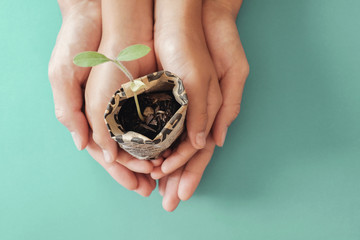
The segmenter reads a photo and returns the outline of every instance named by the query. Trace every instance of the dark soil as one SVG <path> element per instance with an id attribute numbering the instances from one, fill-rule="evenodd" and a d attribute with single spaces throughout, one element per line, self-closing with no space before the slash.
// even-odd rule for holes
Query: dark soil
<path id="1" fill-rule="evenodd" d="M 173 96 L 172 92 L 168 92 L 154 93 L 144 93 L 138 96 L 139 103 L 141 111 L 145 119 L 145 122 L 142 122 L 138 116 L 135 103 L 134 98 L 128 99 L 123 105 L 118 114 L 118 118 L 123 127 L 125 131 L 133 131 L 141 134 L 153 140 L 161 131 L 166 124 L 180 107 L 180 105 Z"/>

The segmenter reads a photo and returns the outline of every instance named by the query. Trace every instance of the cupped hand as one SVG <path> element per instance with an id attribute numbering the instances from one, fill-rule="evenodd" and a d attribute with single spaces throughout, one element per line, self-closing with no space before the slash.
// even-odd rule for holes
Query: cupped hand
<path id="1" fill-rule="evenodd" d="M 207 48 L 201 21 L 201 1 L 179 0 L 174 1 L 158 0 L 155 3 L 155 24 L 154 29 L 155 51 L 157 62 L 159 67 L 172 72 L 179 76 L 182 80 L 188 96 L 189 101 L 188 110 L 186 118 L 187 136 L 186 140 L 181 143 L 163 163 L 160 168 L 158 168 L 152 173 L 152 177 L 158 179 L 165 175 L 174 171 L 182 166 L 200 149 L 204 148 L 206 144 L 206 139 L 222 101 L 222 98 L 215 69 Z M 173 8 L 179 11 L 168 11 Z"/>
<path id="2" fill-rule="evenodd" d="M 108 156 L 104 155 L 102 149 L 93 141 L 93 131 L 89 127 L 86 117 L 82 110 L 85 104 L 92 126 L 96 125 L 95 130 L 103 117 L 105 108 L 104 103 L 108 101 L 115 90 L 120 87 L 118 78 L 112 83 L 106 82 L 108 89 L 103 88 L 104 84 L 99 81 L 99 94 L 106 94 L 101 96 L 88 96 L 86 104 L 84 102 L 84 91 L 85 85 L 89 94 L 92 87 L 96 88 L 96 84 L 91 87 L 87 86 L 90 68 L 81 68 L 73 64 L 73 57 L 80 52 L 92 50 L 97 52 L 101 37 L 103 45 L 99 49 L 111 57 L 123 48 L 133 43 L 139 43 L 134 33 L 142 28 L 135 29 L 127 31 L 116 31 L 116 37 L 121 39 L 121 43 L 115 42 L 116 38 L 111 38 L 109 34 L 110 29 L 106 28 L 102 31 L 101 1 L 74 0 L 74 1 L 58 0 L 63 17 L 63 22 L 49 65 L 49 77 L 53 90 L 56 116 L 72 133 L 76 146 L 80 150 L 86 147 L 89 153 L 123 186 L 147 197 L 156 186 L 155 181 L 147 174 L 141 174 L 137 172 L 149 173 L 154 166 L 161 164 L 161 159 L 152 162 L 140 161 L 121 151 L 113 155 L 115 162 L 109 163 Z M 146 61 L 150 62 L 148 69 L 142 66 L 148 62 L 138 62 L 129 67 L 134 75 L 143 74 L 138 70 L 143 68 L 147 71 L 153 71 L 155 64 L 154 57 L 150 55 Z M 137 6 L 126 5 L 126 1 L 116 1 L 118 7 L 124 7 L 121 11 L 117 12 L 136 11 Z M 148 39 L 139 39 L 152 47 L 152 21 L 150 21 L 151 29 L 145 33 L 151 32 Z M 150 3 L 148 18 L 152 20 L 152 3 Z M 118 23 L 114 17 L 112 27 L 116 28 Z M 96 111 L 100 112 L 98 119 L 92 114 Z M 124 77 L 118 71 L 112 76 Z M 109 49 L 116 45 L 114 52 Z M 112 74 L 113 69 L 107 73 Z M 131 7 L 134 9 L 125 9 Z M 102 119 L 102 124 L 105 125 Z"/>
<path id="3" fill-rule="evenodd" d="M 223 146 L 226 137 L 227 129 L 239 114 L 242 95 L 246 79 L 249 73 L 249 65 L 243 48 L 240 39 L 236 23 L 236 18 L 241 6 L 242 1 L 236 0 L 203 0 L 203 23 L 206 40 L 212 59 L 214 63 L 220 84 L 223 100 L 221 107 L 218 113 L 212 130 L 215 142 L 219 146 Z"/>
<path id="4" fill-rule="evenodd" d="M 96 1 L 90 1 L 76 0 L 71 2 L 63 0 L 59 0 L 59 4 L 62 12 L 63 22 L 55 44 L 49 64 L 49 77 L 53 92 L 56 118 L 69 129 L 75 142 L 76 147 L 80 150 L 84 149 L 88 143 L 88 124 L 85 116 L 82 111 L 83 103 L 83 89 L 86 83 L 90 70 L 89 68 L 84 68 L 78 67 L 73 64 L 73 57 L 78 53 L 84 51 L 97 50 L 100 42 L 101 34 L 101 13 L 100 0 Z"/>
<path id="5" fill-rule="evenodd" d="M 241 1 L 213 0 L 205 0 L 203 3 L 202 22 L 203 21 L 206 40 L 213 61 L 215 65 L 217 74 L 220 84 L 223 97 L 223 102 L 215 120 L 212 132 L 208 137 L 206 147 L 199 151 L 190 159 L 186 165 L 167 176 L 162 177 L 159 181 L 159 191 L 163 198 L 163 205 L 166 210 L 171 211 L 175 210 L 181 200 L 187 200 L 193 195 L 202 177 L 203 173 L 213 154 L 215 143 L 220 146 L 224 144 L 227 128 L 236 117 L 240 110 L 240 105 L 244 84 L 249 72 L 249 66 L 243 49 L 240 40 L 235 22 L 236 17 L 241 5 Z M 159 177 L 163 176 L 159 170 L 152 174 Z"/>
<path id="6" fill-rule="evenodd" d="M 215 144 L 209 132 L 222 102 L 222 98 L 217 76 L 216 71 L 207 48 L 201 21 L 201 14 L 202 8 L 201 1 L 175 1 L 157 0 L 155 3 L 155 30 L 154 34 L 155 44 L 155 51 L 158 64 L 161 68 L 171 71 L 178 75 L 183 81 L 188 97 L 189 101 L 186 126 L 187 128 L 187 137 L 165 160 L 160 167 L 155 168 L 151 175 L 155 179 L 159 179 L 159 189 L 163 196 L 163 208 L 168 211 L 173 211 L 179 203 L 180 199 L 185 200 L 190 198 L 201 178 L 203 172 L 212 155 Z M 171 8 L 179 9 L 177 12 L 167 11 Z"/>
<path id="7" fill-rule="evenodd" d="M 91 130 L 91 138 L 92 144 L 87 147 L 88 152 L 108 170 L 109 172 L 120 184 L 145 196 L 149 195 L 156 186 L 156 182 L 148 175 L 153 169 L 153 162 L 138 160 L 121 150 L 116 142 L 111 138 L 103 118 L 104 112 L 108 103 L 115 91 L 119 89 L 123 83 L 130 81 L 113 63 L 109 62 L 95 67 L 92 70 L 86 85 L 85 94 L 85 111 Z M 107 0 L 102 2 L 103 30 L 101 41 L 98 51 L 111 58 L 115 58 L 118 53 L 127 46 L 134 44 L 144 44 L 153 49 L 153 37 L 152 33 L 153 27 L 152 2 L 147 0 L 135 2 L 112 0 Z M 125 62 L 124 65 L 135 78 L 155 71 L 156 67 L 154 52 L 152 51 L 146 56 L 136 61 L 129 62 Z M 137 14 L 133 14 L 138 11 L 142 12 L 141 18 Z M 159 160 L 155 161 L 159 165 Z"/>

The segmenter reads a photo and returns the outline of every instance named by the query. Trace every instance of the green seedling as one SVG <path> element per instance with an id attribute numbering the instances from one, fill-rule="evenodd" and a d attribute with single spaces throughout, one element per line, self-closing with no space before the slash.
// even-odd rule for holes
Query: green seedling
<path id="1" fill-rule="evenodd" d="M 112 62 L 128 77 L 131 82 L 130 88 L 133 93 L 138 115 L 140 119 L 144 122 L 145 120 L 141 112 L 137 96 L 137 91 L 138 91 L 146 86 L 142 81 L 138 80 L 134 80 L 133 77 L 126 67 L 120 62 L 125 61 L 132 61 L 143 57 L 148 54 L 152 50 L 148 46 L 140 44 L 136 44 L 128 47 L 122 50 L 115 59 L 111 59 L 100 53 L 92 51 L 88 51 L 80 53 L 74 57 L 73 62 L 77 65 L 81 67 L 91 67 L 107 62 Z"/>

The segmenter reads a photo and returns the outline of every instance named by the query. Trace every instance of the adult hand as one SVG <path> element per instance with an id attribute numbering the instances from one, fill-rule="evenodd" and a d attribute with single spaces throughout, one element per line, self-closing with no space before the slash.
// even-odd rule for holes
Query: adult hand
<path id="1" fill-rule="evenodd" d="M 159 182 L 159 191 L 164 194 L 163 203 L 164 210 L 170 211 L 174 210 L 179 203 L 180 199 L 184 200 L 189 198 L 192 194 L 201 178 L 203 172 L 212 155 L 215 145 L 212 137 L 208 135 L 216 115 L 222 102 L 222 98 L 215 69 L 206 45 L 201 19 L 201 13 L 202 5 L 201 1 L 179 0 L 169 2 L 165 0 L 157 0 L 155 3 L 155 50 L 158 66 L 173 72 L 182 79 L 189 98 L 189 102 L 187 120 L 187 132 L 188 136 L 171 154 L 163 163 L 161 167 L 155 168 L 151 175 L 155 179 L 161 178 Z M 171 8 L 175 8 L 179 10 L 175 12 L 166 11 Z M 207 141 L 200 139 L 198 133 L 203 138 L 207 137 Z"/>
<path id="2" fill-rule="evenodd" d="M 173 173 L 160 179 L 159 182 L 159 191 L 163 197 L 163 205 L 166 210 L 173 211 L 178 205 L 181 200 L 187 200 L 192 196 L 198 185 L 205 169 L 210 160 L 214 150 L 215 142 L 220 146 L 224 144 L 227 128 L 236 117 L 240 110 L 240 105 L 243 88 L 249 71 L 249 66 L 247 62 L 245 54 L 240 41 L 235 22 L 236 17 L 241 5 L 241 1 L 213 0 L 205 0 L 203 4 L 203 13 L 202 17 L 204 26 L 206 40 L 214 63 L 216 67 L 217 74 L 219 79 L 224 100 L 213 127 L 213 134 L 214 138 L 210 135 L 207 140 L 205 148 L 196 153 L 183 168 L 177 170 Z M 161 173 L 158 171 L 155 176 L 162 177 Z"/>
<path id="3" fill-rule="evenodd" d="M 84 0 L 73 1 L 59 0 L 59 3 L 63 17 L 63 22 L 49 65 L 49 76 L 54 95 L 55 107 L 56 116 L 72 133 L 76 146 L 80 150 L 86 147 L 88 151 L 113 177 L 117 181 L 126 188 L 133 190 L 144 196 L 148 196 L 156 186 L 155 182 L 147 175 L 135 173 L 127 169 L 128 168 L 138 172 L 150 172 L 153 168 L 152 164 L 144 161 L 140 162 L 132 158 L 124 152 L 120 152 L 116 156 L 117 162 L 109 163 L 106 162 L 102 151 L 92 139 L 92 130 L 89 131 L 87 120 L 82 112 L 83 100 L 83 89 L 87 83 L 90 68 L 82 68 L 78 67 L 73 64 L 73 57 L 80 52 L 92 50 L 94 51 L 98 50 L 102 31 L 101 26 L 101 2 Z M 161 164 L 161 161 L 152 161 L 155 166 Z M 132 41 L 134 40 L 124 36 L 125 41 Z M 104 108 L 102 108 L 100 116 L 103 116 Z M 106 101 L 111 98 L 111 93 Z M 110 47 L 114 45 L 109 44 Z"/>
<path id="4" fill-rule="evenodd" d="M 187 163 L 186 165 L 178 169 L 174 172 L 166 176 L 162 177 L 159 181 L 159 192 L 163 197 L 162 204 L 164 209 L 168 211 L 174 211 L 182 199 L 182 201 L 188 200 L 192 196 L 196 189 L 199 184 L 203 174 L 206 167 L 210 161 L 214 151 L 215 143 L 210 133 L 207 139 L 206 146 L 202 149 L 196 152 Z"/>
<path id="5" fill-rule="evenodd" d="M 172 153 L 163 163 L 161 167 L 152 172 L 152 177 L 157 179 L 176 170 L 185 164 L 198 150 L 203 148 L 206 144 L 206 139 L 222 101 L 222 98 L 215 69 L 207 48 L 201 21 L 201 13 L 202 5 L 201 1 L 185 0 L 176 0 L 172 1 L 160 0 L 155 1 L 155 29 L 154 34 L 156 59 L 159 67 L 172 72 L 179 76 L 183 81 L 189 100 L 188 110 L 186 124 L 188 137 Z M 173 8 L 178 9 L 175 12 L 167 10 Z"/>
<path id="6" fill-rule="evenodd" d="M 236 18 L 242 4 L 242 0 L 204 0 L 203 5 L 203 18 L 204 30 L 207 44 L 214 63 L 220 84 L 221 91 L 223 96 L 223 102 L 217 116 L 212 130 L 215 142 L 219 146 L 223 146 L 228 128 L 238 115 L 240 111 L 240 106 L 244 87 L 246 79 L 249 73 L 249 65 L 243 48 L 240 39 L 236 24 Z"/>
<path id="7" fill-rule="evenodd" d="M 96 51 L 100 42 L 101 32 L 101 15 L 100 0 L 96 1 L 75 0 L 73 1 L 59 0 L 63 21 L 49 64 L 49 77 L 53 92 L 55 107 L 55 113 L 57 118 L 62 124 L 66 126 L 71 133 L 76 146 L 80 150 L 84 149 L 88 142 L 88 123 L 82 111 L 83 101 L 83 87 L 85 86 L 90 70 L 89 68 L 84 68 L 78 67 L 73 64 L 73 57 L 79 52 L 92 50 Z"/>

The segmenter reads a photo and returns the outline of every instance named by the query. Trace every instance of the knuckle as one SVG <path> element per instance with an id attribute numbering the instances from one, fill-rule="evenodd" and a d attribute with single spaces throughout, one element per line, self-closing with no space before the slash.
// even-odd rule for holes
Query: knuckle
<path id="1" fill-rule="evenodd" d="M 208 114 L 206 110 L 207 109 L 203 109 L 203 110 L 198 112 L 196 118 L 199 123 L 206 123 L 206 122 L 208 118 Z"/>
<path id="2" fill-rule="evenodd" d="M 250 71 L 248 62 L 246 62 L 242 64 L 243 66 L 239 69 L 237 71 L 237 77 L 233 79 L 233 83 L 235 84 L 234 88 L 235 86 L 239 87 L 243 87 L 244 86 L 247 79 Z"/>
<path id="3" fill-rule="evenodd" d="M 203 122 L 206 122 L 208 117 L 208 115 L 206 105 L 205 106 L 200 108 L 201 107 L 195 108 L 197 107 L 191 107 L 189 104 L 189 112 L 188 117 L 190 122 L 196 123 L 196 125 L 198 125 Z"/>
<path id="4" fill-rule="evenodd" d="M 65 61 L 59 61 L 58 59 L 59 57 L 53 54 L 52 55 L 48 65 L 48 76 L 51 83 L 63 79 L 65 79 L 69 76 L 64 77 L 64 75 L 70 75 L 68 74 L 72 71 L 68 71 L 71 69 L 68 65 L 63 62 Z"/>
<path id="5" fill-rule="evenodd" d="M 236 119 L 240 112 L 240 104 L 235 104 L 231 106 L 230 107 L 230 116 L 229 114 L 230 123 L 234 121 Z"/>
<path id="6" fill-rule="evenodd" d="M 185 168 L 183 171 L 183 175 L 184 173 L 190 175 L 197 177 L 201 177 L 203 173 L 201 170 L 189 169 Z"/>
<path id="7" fill-rule="evenodd" d="M 236 119 L 240 112 L 240 103 L 224 103 L 222 106 L 222 108 L 226 116 L 227 122 L 229 125 Z"/>
<path id="8" fill-rule="evenodd" d="M 212 97 L 209 101 L 209 106 L 212 111 L 216 111 L 217 113 L 221 107 L 223 103 L 223 98 L 221 94 L 215 97 Z"/>
<path id="9" fill-rule="evenodd" d="M 48 69 L 48 76 L 50 83 L 54 82 L 57 77 L 57 73 L 53 63 L 51 62 L 53 61 L 50 61 Z"/>
<path id="10" fill-rule="evenodd" d="M 107 98 L 102 96 L 101 94 L 92 94 L 91 92 L 85 91 L 85 95 L 86 109 L 88 112 L 94 114 L 95 116 L 104 112 L 107 106 Z"/>
<path id="11" fill-rule="evenodd" d="M 247 78 L 250 72 L 250 67 L 248 62 L 246 61 L 244 64 L 242 71 L 242 77 L 243 75 L 245 79 Z"/>
<path id="12" fill-rule="evenodd" d="M 216 104 L 216 109 L 219 110 L 223 103 L 223 97 L 220 93 L 219 97 L 218 95 L 215 102 Z"/>
<path id="13" fill-rule="evenodd" d="M 96 143 L 101 146 L 104 146 L 104 141 L 105 143 L 103 136 L 101 134 L 94 132 L 93 131 L 93 135 L 92 137 L 95 143 Z"/>
<path id="14" fill-rule="evenodd" d="M 197 69 L 193 70 L 190 70 L 191 72 L 187 74 L 184 78 L 188 87 L 187 91 L 191 92 L 190 93 L 190 94 L 194 94 L 194 96 L 198 96 L 199 92 L 204 92 L 204 90 L 209 88 L 213 76 L 209 73 L 204 72 Z M 189 79 L 187 82 L 186 79 Z"/>
<path id="15" fill-rule="evenodd" d="M 189 160 L 189 156 L 184 153 L 184 152 L 177 150 L 176 149 L 176 153 L 177 155 L 179 160 L 176 163 L 175 161 L 176 166 L 177 167 L 173 169 L 175 169 L 181 166 Z"/>
<path id="16" fill-rule="evenodd" d="M 68 117 L 66 116 L 68 115 L 65 110 L 65 109 L 56 106 L 55 109 L 55 115 L 58 121 L 65 125 L 67 122 Z"/>

